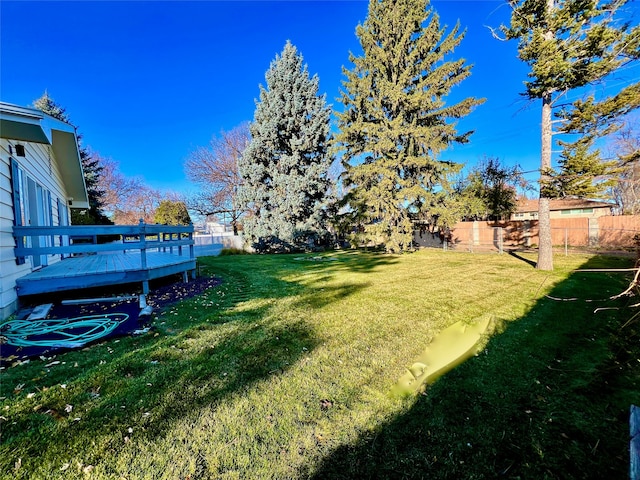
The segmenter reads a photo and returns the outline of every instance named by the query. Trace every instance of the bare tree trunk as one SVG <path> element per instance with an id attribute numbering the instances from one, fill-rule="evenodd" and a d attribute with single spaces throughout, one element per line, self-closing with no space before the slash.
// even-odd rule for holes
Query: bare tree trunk
<path id="1" fill-rule="evenodd" d="M 552 91 L 548 90 L 542 95 L 542 107 L 541 130 L 542 134 L 541 143 L 541 164 L 540 193 L 538 217 L 539 221 L 539 236 L 538 259 L 536 268 L 542 270 L 553 270 L 553 258 L 550 215 L 550 200 L 543 191 L 548 178 L 547 174 L 551 167 L 552 145 Z M 551 12 L 554 8 L 554 0 L 547 0 L 546 5 L 547 15 L 551 17 Z M 549 30 L 544 34 L 545 40 L 550 41 L 553 37 L 553 32 Z"/>
<path id="2" fill-rule="evenodd" d="M 539 238 L 538 259 L 536 268 L 542 270 L 553 270 L 553 258 L 551 232 L 550 211 L 550 199 L 546 197 L 543 192 L 543 188 L 548 178 L 547 172 L 551 167 L 552 135 L 552 124 L 551 93 L 547 92 L 543 97 L 542 114 L 542 127 L 541 172 L 540 185 L 541 191 L 540 195 L 538 216 L 539 222 Z"/>

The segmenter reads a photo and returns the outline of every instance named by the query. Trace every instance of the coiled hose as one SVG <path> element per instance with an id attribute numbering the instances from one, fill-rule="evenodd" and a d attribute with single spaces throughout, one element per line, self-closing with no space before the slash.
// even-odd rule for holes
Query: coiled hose
<path id="1" fill-rule="evenodd" d="M 4 338 L 4 342 L 19 347 L 54 347 L 77 348 L 108 335 L 129 318 L 129 314 L 121 313 L 111 313 L 113 314 L 92 315 L 61 319 L 23 320 L 11 320 L 0 325 L 0 336 Z"/>

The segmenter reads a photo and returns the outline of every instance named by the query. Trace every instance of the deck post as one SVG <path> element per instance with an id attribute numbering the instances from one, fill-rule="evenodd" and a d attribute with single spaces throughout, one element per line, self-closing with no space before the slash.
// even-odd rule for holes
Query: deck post
<path id="1" fill-rule="evenodd" d="M 141 252 L 141 265 L 142 269 L 146 270 L 147 268 L 146 245 L 146 241 L 145 226 L 141 218 L 139 222 L 140 231 L 139 238 L 140 236 Z"/>
<path id="2" fill-rule="evenodd" d="M 188 232 L 188 237 L 190 241 L 189 246 L 189 259 L 192 260 L 195 258 L 194 241 L 194 234 L 193 223 L 190 223 L 191 229 L 189 233 Z M 191 271 L 191 276 L 192 280 L 195 280 L 197 275 L 196 276 L 196 271 L 195 269 Z"/>
<path id="3" fill-rule="evenodd" d="M 189 257 L 190 259 L 194 259 L 195 258 L 194 249 L 193 232 L 193 228 L 188 234 L 188 237 L 190 241 L 189 248 Z M 193 227 L 193 224 L 191 224 L 189 225 Z"/>

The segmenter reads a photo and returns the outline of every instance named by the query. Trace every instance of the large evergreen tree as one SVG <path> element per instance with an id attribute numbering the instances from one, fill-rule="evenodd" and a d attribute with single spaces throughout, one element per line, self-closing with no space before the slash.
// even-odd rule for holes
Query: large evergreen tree
<path id="1" fill-rule="evenodd" d="M 253 122 L 250 127 L 251 141 L 238 161 L 238 169 L 243 181 L 238 193 L 239 202 L 248 212 L 243 222 L 245 236 L 259 250 L 288 250 L 294 248 L 304 248 L 309 242 L 325 233 L 326 212 L 325 205 L 329 182 L 327 174 L 331 161 L 327 153 L 330 110 L 326 105 L 325 96 L 318 94 L 318 76 L 310 77 L 301 55 L 291 43 L 287 42 L 281 54 L 275 58 L 266 74 L 266 87 L 260 86 L 260 99 L 257 103 Z"/>
<path id="2" fill-rule="evenodd" d="M 640 105 L 640 97 L 637 84 L 624 87 L 616 95 L 597 98 L 594 94 L 569 104 L 565 98 L 568 93 L 602 80 L 618 70 L 627 63 L 639 59 L 640 29 L 620 20 L 621 8 L 628 0 L 509 0 L 513 10 L 510 27 L 504 29 L 508 38 L 519 40 L 519 57 L 531 67 L 524 95 L 529 98 L 542 100 L 542 112 L 541 185 L 539 207 L 539 231 L 540 239 L 537 268 L 545 270 L 553 270 L 549 200 L 551 196 L 558 193 L 557 179 L 572 180 L 581 176 L 592 180 L 599 178 L 598 172 L 593 172 L 593 168 L 602 168 L 590 147 L 598 136 L 612 133 L 612 121 Z M 560 175 L 552 175 L 552 138 L 555 133 L 576 134 L 578 138 L 561 144 L 563 151 Z M 575 187 L 580 195 L 593 193 L 593 189 L 585 189 L 585 182 L 565 182 L 559 187 L 567 189 Z M 553 123 L 554 107 L 558 126 L 554 132 Z"/>
<path id="3" fill-rule="evenodd" d="M 358 225 L 356 229 L 364 234 L 362 240 L 385 244 L 387 251 L 402 251 L 411 247 L 415 216 L 442 227 L 456 220 L 452 212 L 463 211 L 452 204 L 457 197 L 450 195 L 449 177 L 459 171 L 460 166 L 440 159 L 442 152 L 452 144 L 467 142 L 471 132 L 457 133 L 456 121 L 470 113 L 482 100 L 470 98 L 449 105 L 444 101 L 451 89 L 470 75 L 470 67 L 464 59 L 448 60 L 449 56 L 460 43 L 464 35 L 458 24 L 448 33 L 441 27 L 438 15 L 428 7 L 428 0 L 370 0 L 367 19 L 356 29 L 364 55 L 357 57 L 351 54 L 352 70 L 343 69 L 346 79 L 341 97 L 345 110 L 337 114 L 339 132 L 336 136 L 336 147 L 343 155 L 348 201 Z"/>
<path id="4" fill-rule="evenodd" d="M 79 153 L 83 169 L 84 178 L 88 196 L 89 209 L 71 209 L 71 224 L 85 224 L 94 225 L 113 224 L 104 214 L 102 210 L 104 193 L 99 187 L 99 181 L 102 170 L 99 160 L 99 157 L 92 155 L 88 149 L 82 145 L 81 139 L 81 135 L 78 135 Z M 43 95 L 38 99 L 34 101 L 33 107 L 57 119 L 72 124 L 64 108 L 57 104 L 49 95 L 46 90 Z"/>

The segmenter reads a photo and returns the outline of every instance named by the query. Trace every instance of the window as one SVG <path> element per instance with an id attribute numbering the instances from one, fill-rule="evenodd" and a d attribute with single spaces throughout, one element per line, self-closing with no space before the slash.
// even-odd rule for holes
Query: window
<path id="1" fill-rule="evenodd" d="M 25 224 L 26 208 L 25 203 L 26 199 L 24 193 L 24 175 L 22 170 L 20 169 L 16 160 L 10 157 L 11 169 L 11 183 L 13 202 L 14 226 L 21 226 Z M 16 237 L 16 247 L 23 247 L 25 244 L 25 237 Z M 25 263 L 25 257 L 16 257 L 16 264 L 21 265 Z"/>
<path id="2" fill-rule="evenodd" d="M 51 193 L 33 179 L 26 175 L 15 159 L 11 158 L 11 177 L 13 201 L 14 226 L 48 226 L 52 225 L 53 212 L 52 210 Z M 16 238 L 17 247 L 25 246 L 29 247 L 52 246 L 52 237 L 42 236 L 38 237 L 24 237 Z M 47 255 L 32 256 L 32 267 L 37 267 L 48 264 Z M 25 263 L 25 257 L 16 257 L 16 263 L 20 265 Z"/>
<path id="3" fill-rule="evenodd" d="M 573 214 L 573 215 L 594 213 L 593 212 L 593 208 L 578 208 L 574 209 L 562 210 L 561 213 L 563 215 L 568 215 Z"/>

